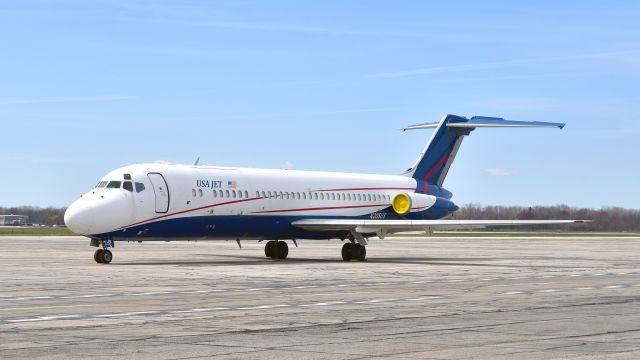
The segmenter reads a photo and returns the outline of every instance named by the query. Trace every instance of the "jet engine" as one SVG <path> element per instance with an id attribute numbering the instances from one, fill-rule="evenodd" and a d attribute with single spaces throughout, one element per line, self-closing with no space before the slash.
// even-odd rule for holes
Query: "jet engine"
<path id="1" fill-rule="evenodd" d="M 392 203 L 392 208 L 398 215 L 403 216 L 411 212 L 416 212 L 423 211 L 430 208 L 435 204 L 436 200 L 435 196 L 416 193 L 400 193 L 393 198 Z"/>

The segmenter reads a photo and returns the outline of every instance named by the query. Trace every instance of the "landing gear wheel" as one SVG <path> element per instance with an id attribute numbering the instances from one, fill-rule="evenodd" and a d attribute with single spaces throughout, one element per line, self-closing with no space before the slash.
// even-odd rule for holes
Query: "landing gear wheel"
<path id="1" fill-rule="evenodd" d="M 360 261 L 365 261 L 366 259 L 366 247 L 361 244 L 354 244 L 352 248 L 352 259 Z"/>
<path id="2" fill-rule="evenodd" d="M 94 252 L 94 259 L 96 263 L 103 263 L 102 260 L 102 256 L 104 251 L 105 250 L 99 249 Z"/>
<path id="3" fill-rule="evenodd" d="M 350 243 L 352 242 L 348 242 L 344 244 L 342 248 L 342 257 L 344 261 L 350 261 L 352 258 L 352 249 L 354 244 Z"/>
<path id="4" fill-rule="evenodd" d="M 112 261 L 113 257 L 111 251 L 107 250 L 103 250 L 101 258 L 102 263 L 107 264 L 108 264 Z"/>
<path id="5" fill-rule="evenodd" d="M 288 256 L 289 250 L 288 245 L 287 243 L 283 241 L 279 241 L 278 243 L 277 241 L 277 251 L 276 258 L 281 260 L 285 260 Z"/>
<path id="6" fill-rule="evenodd" d="M 275 250 L 276 242 L 274 241 L 268 241 L 265 247 L 265 256 L 268 258 L 275 258 Z"/>

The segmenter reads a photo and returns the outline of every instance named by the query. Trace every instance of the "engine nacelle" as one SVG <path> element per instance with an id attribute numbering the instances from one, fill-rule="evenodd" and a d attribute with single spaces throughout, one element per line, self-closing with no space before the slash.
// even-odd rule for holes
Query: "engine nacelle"
<path id="1" fill-rule="evenodd" d="M 423 211 L 430 208 L 435 204 L 436 200 L 436 196 L 414 193 L 400 193 L 393 198 L 392 203 L 392 208 L 398 215 L 403 216 L 411 212 L 416 212 Z"/>

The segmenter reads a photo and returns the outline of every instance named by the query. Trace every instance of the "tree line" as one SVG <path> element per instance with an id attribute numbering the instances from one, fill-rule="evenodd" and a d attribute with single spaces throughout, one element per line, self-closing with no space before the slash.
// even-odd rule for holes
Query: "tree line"
<path id="1" fill-rule="evenodd" d="M 614 232 L 640 232 L 640 209 L 628 209 L 617 207 L 604 207 L 600 209 L 578 208 L 565 205 L 525 207 L 519 206 L 484 206 L 477 204 L 468 204 L 461 207 L 459 211 L 453 214 L 450 219 L 469 220 L 556 220 L 570 219 L 592 220 L 592 222 L 582 225 L 543 226 L 510 228 L 500 227 L 500 230 L 524 230 L 529 231 L 542 230 L 565 231 Z M 67 208 L 57 208 L 53 207 L 43 208 L 26 206 L 18 207 L 0 207 L 0 214 L 28 215 L 30 223 L 49 225 L 64 225 L 64 212 Z"/>
<path id="2" fill-rule="evenodd" d="M 640 210 L 615 207 L 604 207 L 600 209 L 578 208 L 565 205 L 528 207 L 518 206 L 484 206 L 477 204 L 468 204 L 463 206 L 457 212 L 452 215 L 452 219 L 467 220 L 561 220 L 569 219 L 582 220 L 593 220 L 589 223 L 578 225 L 552 225 L 525 227 L 518 226 L 510 228 L 500 227 L 501 230 L 513 230 L 517 229 L 529 231 L 540 230 L 567 231 L 612 232 L 640 232 Z"/>
<path id="3" fill-rule="evenodd" d="M 64 225 L 64 213 L 67 207 L 63 208 L 50 207 L 44 208 L 28 206 L 21 206 L 17 207 L 0 207 L 0 215 L 25 215 L 29 217 L 29 224 L 39 224 L 51 226 L 54 225 Z"/>

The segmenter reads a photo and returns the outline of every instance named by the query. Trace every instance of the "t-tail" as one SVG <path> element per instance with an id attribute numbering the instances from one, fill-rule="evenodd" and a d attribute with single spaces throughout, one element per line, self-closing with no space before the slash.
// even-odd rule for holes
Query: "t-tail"
<path id="1" fill-rule="evenodd" d="M 419 191 L 449 198 L 452 194 L 441 187 L 453 162 L 464 138 L 477 128 L 564 128 L 565 123 L 541 122 L 531 122 L 507 120 L 500 118 L 476 116 L 470 119 L 454 115 L 445 115 L 440 122 L 412 125 L 402 130 L 436 129 L 427 145 L 414 166 L 406 171 L 405 175 L 415 178 L 418 182 Z"/>

